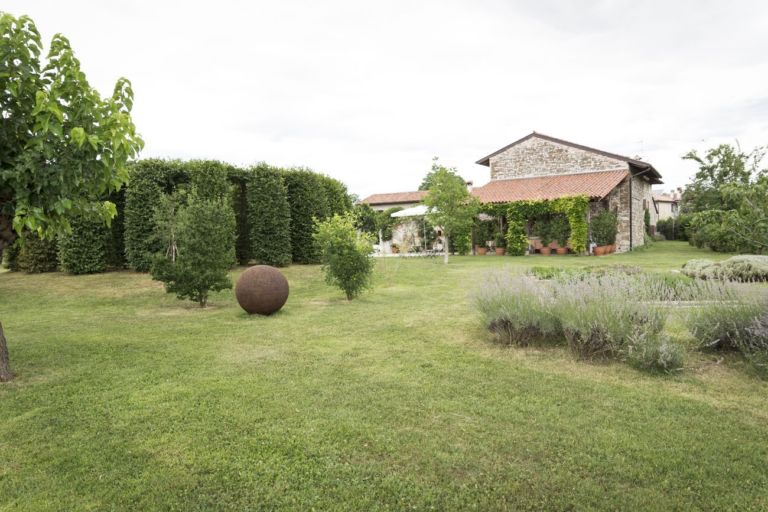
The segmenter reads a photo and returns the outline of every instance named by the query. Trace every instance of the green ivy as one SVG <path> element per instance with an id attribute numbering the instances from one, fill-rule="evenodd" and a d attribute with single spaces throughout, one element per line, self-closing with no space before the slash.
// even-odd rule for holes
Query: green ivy
<path id="1" fill-rule="evenodd" d="M 506 254 L 512 256 L 521 256 L 525 254 L 529 245 L 529 241 L 525 231 L 525 227 L 523 223 L 515 220 L 509 220 L 506 236 Z"/>
<path id="2" fill-rule="evenodd" d="M 506 205 L 507 220 L 510 226 L 514 223 L 524 227 L 528 220 L 548 216 L 554 214 L 562 214 L 566 216 L 571 230 L 569 241 L 574 252 L 583 254 L 587 249 L 588 232 L 587 215 L 590 199 L 586 196 L 569 196 L 551 200 L 530 200 L 513 202 Z M 510 249 L 509 244 L 510 238 L 508 234 L 508 253 Z"/>

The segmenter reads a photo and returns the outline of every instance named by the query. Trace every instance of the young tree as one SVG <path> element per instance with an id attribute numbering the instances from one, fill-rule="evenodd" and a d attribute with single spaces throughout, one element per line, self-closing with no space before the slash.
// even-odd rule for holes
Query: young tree
<path id="1" fill-rule="evenodd" d="M 153 279 L 164 282 L 166 291 L 170 293 L 175 293 L 179 299 L 189 299 L 199 303 L 202 308 L 207 305 L 209 292 L 232 288 L 232 283 L 228 276 L 228 271 L 235 261 L 235 215 L 227 196 L 217 197 L 202 197 L 194 187 L 185 205 L 176 210 L 164 209 L 171 215 L 158 220 L 158 228 L 163 230 L 162 236 L 169 245 L 165 254 L 157 256 L 151 271 Z M 162 211 L 158 210 L 158 216 L 163 217 Z"/>
<path id="2" fill-rule="evenodd" d="M 366 289 L 370 288 L 372 284 L 373 271 L 375 262 L 371 255 L 373 249 L 370 235 L 358 231 L 355 225 L 355 217 L 349 213 L 342 216 L 336 215 L 324 221 L 318 221 L 314 237 L 320 250 L 326 281 L 329 285 L 336 285 L 344 291 L 348 300 L 352 300 Z"/>
<path id="3" fill-rule="evenodd" d="M 126 163 L 137 155 L 143 144 L 136 132 L 130 113 L 134 99 L 130 82 L 123 78 L 118 80 L 111 97 L 103 99 L 88 83 L 67 39 L 58 33 L 52 38 L 46 62 L 41 59 L 42 48 L 41 37 L 32 20 L 27 16 L 17 17 L 0 12 L 0 103 L 2 110 L 0 137 L 0 252 L 26 232 L 36 232 L 45 239 L 70 230 L 69 219 L 76 215 L 96 216 L 108 224 L 116 212 L 114 203 L 100 200 L 111 191 L 117 191 L 127 179 Z M 0 381 L 11 378 L 4 338 L 0 329 Z"/>
<path id="4" fill-rule="evenodd" d="M 479 202 L 469 192 L 463 180 L 457 179 L 458 175 L 455 168 L 447 168 L 439 165 L 435 157 L 432 166 L 432 185 L 423 201 L 429 209 L 427 215 L 429 222 L 442 229 L 444 236 L 444 263 L 448 264 L 450 240 L 454 237 L 464 235 L 470 232 L 479 207 Z"/>

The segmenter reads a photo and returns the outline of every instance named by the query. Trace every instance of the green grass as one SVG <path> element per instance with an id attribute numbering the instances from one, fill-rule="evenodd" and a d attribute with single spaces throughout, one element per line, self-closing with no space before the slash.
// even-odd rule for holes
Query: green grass
<path id="1" fill-rule="evenodd" d="M 491 268 L 539 265 L 629 264 L 659 271 L 677 268 L 689 258 L 719 256 L 669 241 L 632 254 L 603 257 L 454 258 L 447 267 L 438 260 L 379 260 L 374 291 L 350 303 L 324 284 L 318 266 L 296 266 L 285 269 L 292 291 L 284 310 L 270 318 L 246 317 L 229 293 L 215 294 L 208 310 L 175 299 L 145 275 L 125 272 L 89 276 L 0 274 L 0 316 L 8 336 L 16 380 L 0 387 L 0 510 L 353 510 L 638 509 L 765 510 L 768 506 L 768 383 L 754 378 L 737 358 L 698 357 L 678 376 L 657 376 L 641 373 L 622 364 L 589 364 L 575 361 L 563 350 L 510 349 L 493 345 L 472 310 L 468 296 Z"/>

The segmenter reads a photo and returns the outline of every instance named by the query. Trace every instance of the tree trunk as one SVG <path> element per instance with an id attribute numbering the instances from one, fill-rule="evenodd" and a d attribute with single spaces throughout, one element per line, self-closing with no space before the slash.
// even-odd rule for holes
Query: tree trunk
<path id="1" fill-rule="evenodd" d="M 444 237 L 444 264 L 448 264 L 449 256 L 449 238 L 447 234 L 445 234 Z"/>
<path id="2" fill-rule="evenodd" d="M 9 382 L 12 378 L 12 374 L 10 369 L 9 352 L 8 354 L 7 343 L 4 334 L 2 325 L 0 322 L 0 382 Z"/>

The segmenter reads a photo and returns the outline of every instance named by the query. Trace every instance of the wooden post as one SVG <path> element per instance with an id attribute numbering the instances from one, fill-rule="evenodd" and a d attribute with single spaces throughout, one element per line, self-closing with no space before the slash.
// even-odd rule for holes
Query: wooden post
<path id="1" fill-rule="evenodd" d="M 12 374 L 10 368 L 9 354 L 8 352 L 6 339 L 3 330 L 1 322 L 0 325 L 0 382 L 9 382 L 12 378 Z"/>

